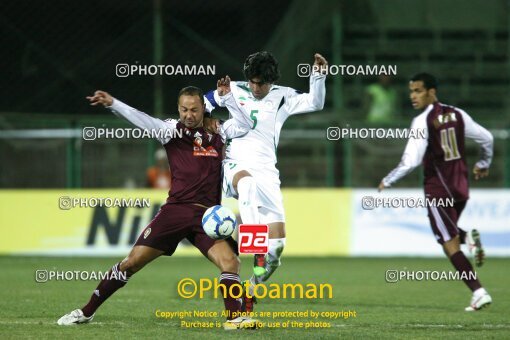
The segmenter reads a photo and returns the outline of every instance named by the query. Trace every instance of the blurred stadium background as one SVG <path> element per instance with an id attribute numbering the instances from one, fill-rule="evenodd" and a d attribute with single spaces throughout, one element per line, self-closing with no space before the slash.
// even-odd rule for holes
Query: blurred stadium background
<path id="1" fill-rule="evenodd" d="M 390 286 L 382 280 L 387 269 L 452 270 L 447 259 L 418 259 L 414 256 L 443 256 L 432 235 L 424 209 L 361 209 L 362 196 L 374 195 L 380 179 L 399 162 L 406 140 L 347 139 L 328 142 L 325 130 L 330 126 L 408 128 L 415 113 L 408 102 L 407 79 L 421 70 L 433 73 L 440 79 L 439 100 L 462 108 L 495 135 L 495 154 L 489 178 L 472 183 L 472 197 L 461 220 L 461 227 L 480 229 L 489 256 L 510 257 L 510 3 L 506 0 L 462 0 L 252 1 L 119 1 L 53 1 L 3 0 L 0 6 L 1 77 L 0 116 L 0 224 L 5 237 L 0 237 L 0 254 L 13 256 L 0 256 L 4 272 L 0 300 L 12 302 L 0 310 L 1 338 L 23 337 L 32 332 L 48 338 L 82 335 L 89 337 L 122 331 L 127 337 L 181 335 L 179 326 L 150 318 L 155 307 L 218 309 L 219 301 L 191 301 L 184 307 L 173 286 L 191 267 L 195 278 L 217 275 L 213 267 L 197 257 L 157 261 L 106 305 L 96 328 L 63 331 L 53 326 L 57 318 L 88 298 L 95 282 L 55 282 L 37 286 L 32 278 L 36 269 L 77 270 L 104 270 L 113 263 L 111 258 L 92 261 L 69 256 L 124 256 L 137 236 L 166 199 L 167 191 L 146 188 L 146 169 L 154 164 L 157 141 L 124 139 L 82 140 L 82 127 L 126 127 L 130 126 L 102 108 L 90 107 L 84 97 L 101 88 L 141 111 L 163 118 L 177 116 L 176 95 L 181 87 L 193 84 L 206 90 L 214 88 L 218 77 L 226 74 L 242 80 L 242 65 L 247 55 L 260 50 L 270 50 L 280 62 L 282 76 L 279 83 L 307 92 L 309 79 L 297 76 L 297 64 L 313 62 L 313 53 L 321 52 L 331 64 L 397 65 L 399 74 L 391 79 L 397 97 L 393 119 L 379 124 L 367 122 L 366 90 L 378 78 L 366 76 L 329 76 L 325 110 L 290 118 L 283 128 L 278 155 L 288 226 L 285 266 L 271 279 L 275 282 L 332 282 L 335 287 L 335 301 L 312 301 L 317 310 L 356 308 L 362 317 L 348 324 L 342 320 L 334 322 L 346 336 L 380 338 L 411 331 L 412 337 L 463 336 L 463 330 L 475 330 L 478 336 L 508 337 L 508 270 L 508 258 L 496 259 L 479 270 L 496 302 L 493 312 L 457 317 L 470 298 L 460 283 L 408 282 Z M 115 67 L 119 64 L 216 65 L 216 76 L 116 76 Z M 151 198 L 152 208 L 88 208 L 59 210 L 59 197 Z M 383 196 L 422 196 L 420 168 L 416 170 Z M 276 310 L 300 310 L 308 301 L 271 301 L 257 308 Z M 468 142 L 468 165 L 471 169 L 478 157 L 476 144 Z M 336 338 L 339 328 L 308 334 Z M 184 243 L 177 255 L 200 255 Z M 251 272 L 251 257 L 243 257 L 243 276 Z M 315 256 L 334 256 L 324 262 L 314 262 Z M 372 258 L 382 256 L 409 256 L 404 259 Z M 223 203 L 237 210 L 235 201 L 226 199 Z M 190 330 L 187 336 L 197 337 L 205 334 Z M 367 256 L 371 258 L 341 258 L 337 256 Z M 218 338 L 223 334 L 208 333 L 207 337 Z"/>
<path id="2" fill-rule="evenodd" d="M 176 116 L 176 92 L 190 83 L 209 90 L 215 86 L 215 76 L 135 76 L 120 78 L 115 76 L 115 64 L 122 63 L 192 65 L 215 64 L 217 76 L 228 74 L 234 79 L 242 79 L 242 63 L 247 55 L 266 48 L 279 59 L 282 73 L 280 83 L 306 91 L 308 87 L 307 79 L 296 76 L 296 65 L 311 62 L 314 51 L 323 53 L 331 64 L 398 65 L 398 76 L 393 79 L 393 85 L 399 94 L 397 118 L 385 126 L 407 128 L 414 113 L 407 98 L 407 79 L 416 72 L 427 70 L 440 79 L 439 99 L 462 108 L 495 134 L 495 156 L 490 178 L 474 187 L 510 187 L 510 146 L 508 131 L 510 120 L 509 6 L 507 1 L 470 1 L 469 6 L 463 6 L 461 1 L 426 1 L 409 3 L 403 0 L 369 1 L 324 1 L 319 5 L 307 1 L 249 2 L 241 4 L 234 1 L 208 2 L 133 1 L 128 3 L 114 0 L 105 2 L 91 1 L 36 3 L 25 1 L 4 1 L 1 17 L 2 38 L 2 75 L 0 82 L 6 93 L 0 98 L 1 130 L 52 129 L 43 139 L 21 131 L 14 136 L 3 132 L 0 141 L 0 159 L 7 161 L 0 169 L 0 188 L 100 188 L 123 187 L 127 182 L 138 187 L 145 187 L 145 169 L 152 164 L 157 142 L 129 139 L 86 142 L 81 139 L 81 128 L 85 126 L 128 126 L 105 110 L 89 107 L 84 97 L 97 89 L 106 90 L 142 111 L 162 117 Z M 398 160 L 405 144 L 404 140 L 348 140 L 330 142 L 325 139 L 326 126 L 368 126 L 362 102 L 366 87 L 378 79 L 367 76 L 333 76 L 328 78 L 326 107 L 323 112 L 293 118 L 286 123 L 278 153 L 283 187 L 375 187 L 380 179 Z M 420 175 L 418 170 L 402 181 L 402 186 L 420 186 Z M 477 149 L 470 144 L 470 162 L 476 158 Z"/>

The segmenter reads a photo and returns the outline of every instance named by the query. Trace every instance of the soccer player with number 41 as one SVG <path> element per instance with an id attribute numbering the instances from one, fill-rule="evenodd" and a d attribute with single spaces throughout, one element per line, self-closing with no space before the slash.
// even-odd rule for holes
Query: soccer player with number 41
<path id="1" fill-rule="evenodd" d="M 409 83 L 410 97 L 414 110 L 425 110 L 412 121 L 411 129 L 424 129 L 428 138 L 410 138 L 399 165 L 384 178 L 379 185 L 379 192 L 390 186 L 422 163 L 424 167 L 424 190 L 427 198 L 454 198 L 454 207 L 428 207 L 428 215 L 434 235 L 455 268 L 473 293 L 470 306 L 466 307 L 465 311 L 476 311 L 490 304 L 493 300 L 473 273 L 473 267 L 460 248 L 460 244 L 467 244 L 474 256 L 476 265 L 481 266 L 485 257 L 478 231 L 474 229 L 467 232 L 458 227 L 457 222 L 469 198 L 468 175 L 465 154 L 465 137 L 472 139 L 480 145 L 482 158 L 474 165 L 473 173 L 476 181 L 488 175 L 493 153 L 493 138 L 490 132 L 478 124 L 465 112 L 458 108 L 440 103 L 437 98 L 437 81 L 434 76 L 426 73 L 420 73 L 411 78 Z"/>

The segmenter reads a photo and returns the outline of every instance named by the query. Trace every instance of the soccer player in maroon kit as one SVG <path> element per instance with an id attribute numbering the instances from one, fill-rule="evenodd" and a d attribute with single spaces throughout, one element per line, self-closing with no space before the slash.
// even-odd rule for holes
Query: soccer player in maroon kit
<path id="1" fill-rule="evenodd" d="M 86 98 L 94 105 L 101 104 L 110 109 L 114 114 L 127 120 L 139 128 L 171 132 L 158 138 L 166 151 L 172 173 L 172 184 L 167 201 L 147 227 L 143 230 L 128 256 L 122 261 L 113 266 L 107 278 L 101 281 L 85 306 L 61 317 L 58 321 L 59 326 L 91 322 L 98 307 L 116 291 L 124 286 L 128 280 L 123 280 L 119 272 L 125 272 L 128 279 L 151 261 L 162 255 L 172 256 L 180 240 L 186 238 L 221 270 L 220 283 L 225 285 L 227 294 L 224 298 L 225 307 L 231 317 L 241 310 L 241 300 L 227 295 L 231 286 L 240 283 L 239 275 L 240 265 L 235 242 L 230 238 L 226 240 L 214 240 L 206 235 L 202 227 L 201 220 L 206 208 L 221 203 L 221 175 L 222 153 L 225 140 L 242 136 L 252 127 L 250 119 L 245 119 L 243 114 L 236 110 L 236 104 L 230 91 L 230 78 L 218 80 L 218 91 L 221 91 L 222 99 L 229 109 L 233 117 L 222 124 L 218 134 L 210 134 L 203 129 L 203 116 L 205 108 L 203 91 L 192 86 L 181 89 L 178 98 L 179 120 L 172 119 L 162 120 L 152 117 L 125 104 L 102 91 L 96 91 L 93 96 Z M 224 325 L 225 329 L 247 328 L 253 326 L 253 320 L 241 317 L 236 318 L 230 317 Z M 239 295 L 239 291 L 232 289 L 233 296 Z"/>
<path id="2" fill-rule="evenodd" d="M 473 267 L 460 248 L 460 244 L 467 242 L 470 249 L 474 254 L 477 266 L 482 265 L 484 256 L 479 234 L 476 230 L 466 232 L 458 227 L 457 223 L 469 197 L 468 173 L 465 156 L 465 137 L 472 139 L 481 146 L 481 158 L 474 166 L 473 173 L 476 181 L 488 175 L 493 153 L 493 138 L 490 132 L 478 124 L 463 110 L 439 102 L 436 95 L 437 81 L 434 76 L 426 73 L 420 73 L 411 78 L 409 83 L 410 97 L 414 109 L 424 111 L 412 121 L 411 129 L 422 129 L 427 131 L 427 138 L 410 138 L 399 165 L 384 178 L 379 185 L 379 191 L 390 186 L 422 163 L 424 167 L 424 190 L 427 198 L 454 198 L 454 207 L 428 207 L 428 216 L 435 237 L 454 266 L 473 293 L 470 305 L 464 309 L 470 311 L 478 310 L 490 304 L 493 300 L 473 273 Z"/>

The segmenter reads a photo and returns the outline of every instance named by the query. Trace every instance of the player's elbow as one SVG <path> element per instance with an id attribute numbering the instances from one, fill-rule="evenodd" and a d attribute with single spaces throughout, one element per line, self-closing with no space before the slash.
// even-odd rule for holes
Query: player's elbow
<path id="1" fill-rule="evenodd" d="M 314 100 L 312 103 L 313 112 L 314 111 L 318 111 L 323 110 L 324 106 L 324 100 Z"/>
<path id="2" fill-rule="evenodd" d="M 492 133 L 490 132 L 488 132 L 487 137 L 487 143 L 490 143 L 492 145 L 494 141 L 494 138 Z"/>
<path id="3" fill-rule="evenodd" d="M 238 129 L 237 134 L 239 136 L 243 136 L 249 132 L 252 127 L 250 126 L 244 125 Z"/>

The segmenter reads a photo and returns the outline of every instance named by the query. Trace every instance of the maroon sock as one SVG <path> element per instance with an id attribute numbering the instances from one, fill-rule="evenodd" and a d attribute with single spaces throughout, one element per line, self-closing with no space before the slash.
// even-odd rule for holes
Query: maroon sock
<path id="1" fill-rule="evenodd" d="M 101 281 L 92 295 L 89 301 L 82 309 L 83 312 L 86 317 L 90 317 L 98 309 L 101 304 L 105 301 L 115 292 L 126 284 L 129 278 L 129 274 L 124 277 L 125 274 L 119 270 L 120 264 L 119 262 L 112 267 L 108 273 L 108 276 Z"/>
<path id="2" fill-rule="evenodd" d="M 472 279 L 473 268 L 471 264 L 462 251 L 458 251 L 450 257 L 450 260 L 454 266 L 464 279 L 463 280 L 468 287 L 473 291 L 482 287 L 478 279 Z"/>
<path id="3" fill-rule="evenodd" d="M 240 278 L 238 274 L 229 272 L 222 272 L 220 278 L 220 284 L 225 285 L 225 295 L 220 288 L 220 294 L 223 294 L 224 299 L 225 309 L 229 311 L 229 316 L 226 318 L 229 320 L 233 319 L 235 315 L 239 313 L 241 309 L 241 298 L 235 298 L 229 295 L 231 285 L 238 284 L 233 287 L 231 291 L 233 296 L 240 296 L 241 290 L 240 282 Z"/>
<path id="4" fill-rule="evenodd" d="M 467 232 L 460 228 L 458 228 L 459 232 L 459 239 L 461 244 L 466 244 L 466 238 Z"/>

